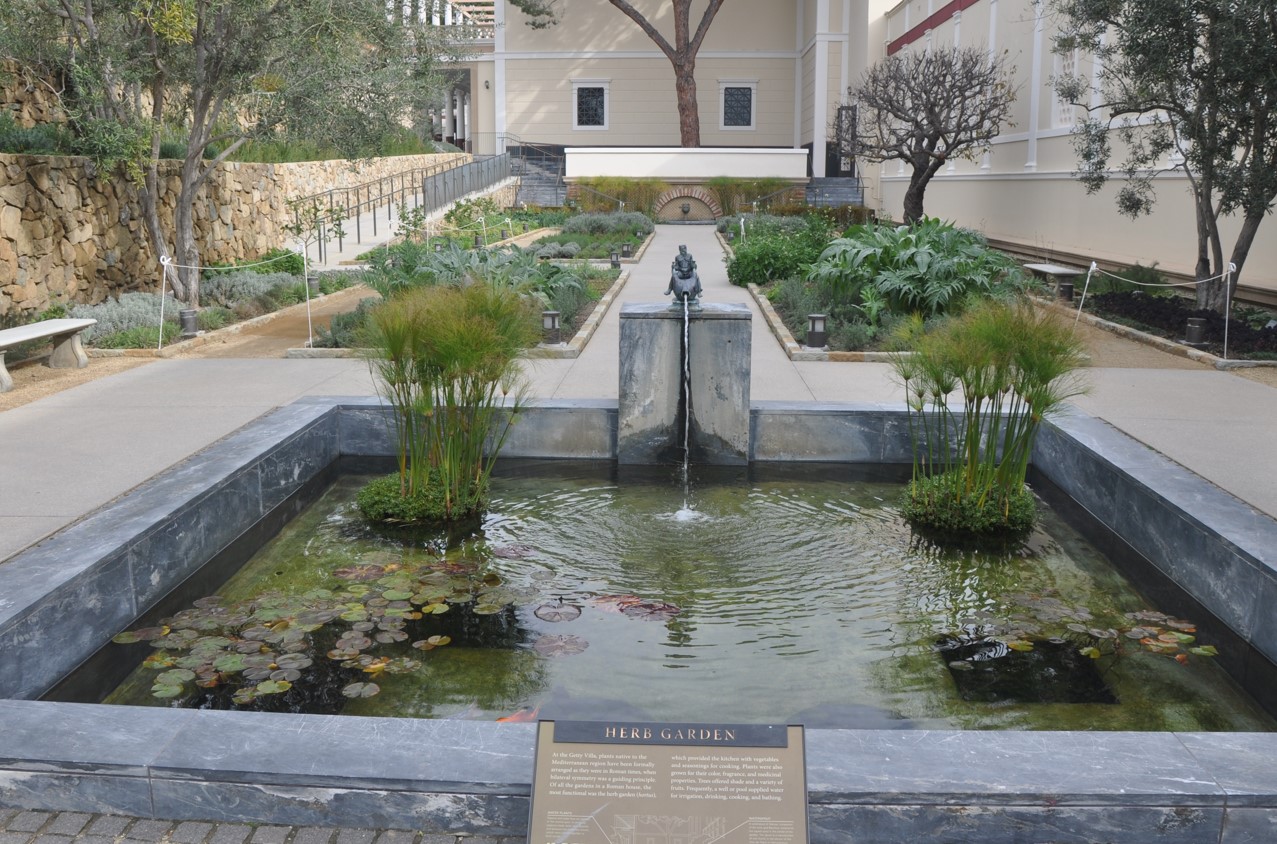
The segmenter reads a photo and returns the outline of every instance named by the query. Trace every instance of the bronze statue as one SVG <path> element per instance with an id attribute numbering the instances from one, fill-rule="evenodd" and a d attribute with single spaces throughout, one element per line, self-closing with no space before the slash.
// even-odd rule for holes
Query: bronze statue
<path id="1" fill-rule="evenodd" d="M 677 307 L 681 302 L 686 301 L 689 307 L 699 307 L 698 299 L 702 289 L 696 263 L 693 257 L 688 253 L 686 245 L 680 245 L 678 255 L 673 259 L 670 280 L 665 295 L 674 294 L 673 307 Z"/>

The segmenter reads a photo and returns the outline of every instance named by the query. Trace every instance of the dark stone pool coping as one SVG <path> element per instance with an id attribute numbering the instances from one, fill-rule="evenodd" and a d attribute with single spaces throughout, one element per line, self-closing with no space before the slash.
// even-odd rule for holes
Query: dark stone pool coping
<path id="1" fill-rule="evenodd" d="M 0 805 L 161 817 L 522 835 L 526 830 L 533 746 L 532 725 L 219 712 L 33 701 L 156 600 L 339 457 L 389 454 L 391 437 L 378 399 L 337 399 L 301 401 L 253 423 L 0 567 L 0 765 Z M 976 841 L 999 842 L 1273 842 L 1277 833 L 1277 734 L 808 730 L 807 747 L 812 842 Z M 1036 471 L 1123 535 L 1128 543 L 1254 647 L 1253 659 L 1272 662 L 1277 649 L 1276 522 L 1100 422 L 1077 413 L 1043 430 L 1034 456 Z M 758 403 L 752 417 L 754 460 L 908 462 L 908 434 L 902 410 L 890 406 Z M 510 456 L 611 458 L 616 446 L 616 402 L 578 401 L 537 405 L 521 418 L 507 447 Z"/>

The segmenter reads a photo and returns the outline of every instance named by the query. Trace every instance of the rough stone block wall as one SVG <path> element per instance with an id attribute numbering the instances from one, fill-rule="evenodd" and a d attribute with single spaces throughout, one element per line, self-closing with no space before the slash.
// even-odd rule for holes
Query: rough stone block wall
<path id="1" fill-rule="evenodd" d="M 29 127 L 45 123 L 66 123 L 67 117 L 50 86 L 59 83 L 46 79 L 30 78 L 19 72 L 18 66 L 11 62 L 0 61 L 0 112 L 9 112 L 20 126 Z"/>
<path id="2" fill-rule="evenodd" d="M 0 154 L 0 316 L 15 311 L 38 312 L 55 303 L 96 303 L 122 292 L 156 287 L 160 269 L 142 219 L 135 187 L 121 177 L 94 178 L 91 163 L 82 158 Z M 195 205 L 196 238 L 204 263 L 252 259 L 273 248 L 293 245 L 282 227 L 289 221 L 288 200 L 327 190 L 364 184 L 392 174 L 470 160 L 463 152 L 375 159 L 361 162 L 333 161 L 281 164 L 223 163 L 209 179 Z M 161 161 L 160 222 L 165 231 L 171 231 L 179 180 L 179 161 Z"/>

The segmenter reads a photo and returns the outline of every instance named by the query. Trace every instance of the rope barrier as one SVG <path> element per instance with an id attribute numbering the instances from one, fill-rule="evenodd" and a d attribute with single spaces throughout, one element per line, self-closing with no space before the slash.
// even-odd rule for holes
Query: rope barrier
<path id="1" fill-rule="evenodd" d="M 1163 282 L 1159 283 L 1138 282 L 1122 276 L 1100 269 L 1096 261 L 1092 261 L 1086 277 L 1075 317 L 1075 328 L 1079 321 L 1092 278 L 1096 273 L 1119 281 L 1141 287 L 1154 287 L 1158 288 L 1175 287 L 1196 287 L 1202 284 L 1223 280 L 1225 285 L 1226 301 L 1223 350 L 1223 359 L 1228 361 L 1228 347 L 1231 318 L 1231 277 L 1236 271 L 1236 264 L 1231 262 L 1223 273 L 1208 278 L 1180 283 Z"/>

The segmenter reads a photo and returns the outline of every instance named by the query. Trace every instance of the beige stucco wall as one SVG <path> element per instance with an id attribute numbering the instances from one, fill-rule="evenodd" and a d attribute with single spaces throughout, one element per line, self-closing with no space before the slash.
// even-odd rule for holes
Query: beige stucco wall
<path id="1" fill-rule="evenodd" d="M 120 292 L 151 288 L 158 283 L 158 266 L 143 223 L 134 187 L 122 179 L 90 178 L 84 158 L 0 155 L 0 314 L 16 311 L 39 311 L 56 302 L 95 303 Z M 194 206 L 197 239 L 203 260 L 223 262 L 253 257 L 289 242 L 282 226 L 289 220 L 287 201 L 334 187 L 352 186 L 416 168 L 467 160 L 469 156 L 456 154 L 386 158 L 357 163 L 337 161 L 290 164 L 220 164 Z M 160 223 L 171 230 L 178 183 L 178 162 L 161 162 Z"/>
<path id="2" fill-rule="evenodd" d="M 1010 125 L 993 144 L 989 156 L 958 162 L 940 172 L 926 189 L 925 213 L 979 229 L 994 238 L 1020 244 L 1056 260 L 1158 263 L 1165 270 L 1192 276 L 1196 255 L 1196 237 L 1192 204 L 1183 175 L 1169 174 L 1157 178 L 1157 201 L 1153 215 L 1133 221 L 1116 212 L 1113 186 L 1091 197 L 1071 175 L 1077 165 L 1066 110 L 1059 109 L 1049 79 L 1060 70 L 1059 59 L 1051 53 L 1052 24 L 1045 18 L 1039 34 L 1032 0 L 997 0 L 993 48 L 1005 52 L 1014 68 L 1018 91 Z M 1242 284 L 1277 292 L 1277 221 L 1265 220 L 1243 271 Z M 867 202 L 897 220 L 901 215 L 908 175 L 894 164 L 867 167 Z M 983 0 L 963 11 L 957 29 L 957 44 L 989 47 L 990 2 Z M 909 6 L 911 27 L 925 18 L 926 0 L 912 0 L 890 9 L 884 21 L 888 41 L 905 34 L 904 9 Z M 932 29 L 933 45 L 955 43 L 955 21 L 950 19 Z M 1230 250 L 1239 222 L 1227 219 L 1223 224 L 1225 249 Z M 1087 74 L 1093 69 L 1087 57 L 1080 57 L 1078 71 Z M 933 0 L 936 11 L 945 7 L 941 0 Z M 1032 85 L 1036 66 L 1038 86 Z M 924 48 L 920 40 L 912 48 Z"/>

